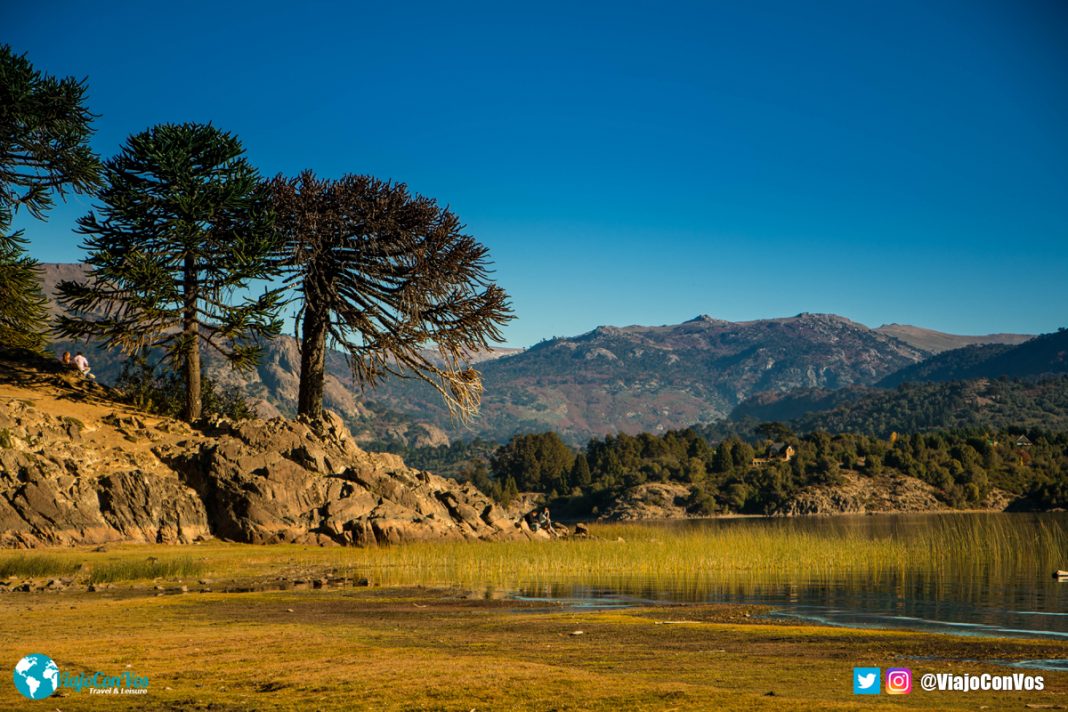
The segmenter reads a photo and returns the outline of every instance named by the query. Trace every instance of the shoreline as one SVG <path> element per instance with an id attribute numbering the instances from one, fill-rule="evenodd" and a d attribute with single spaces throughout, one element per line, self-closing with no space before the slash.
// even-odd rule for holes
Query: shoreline
<path id="1" fill-rule="evenodd" d="M 920 674 L 1012 674 L 1011 662 L 1068 657 L 1068 642 L 966 637 L 942 634 L 844 628 L 768 618 L 769 607 L 738 604 L 648 605 L 619 610 L 575 610 L 550 603 L 486 598 L 461 589 L 406 587 L 353 587 L 235 593 L 157 591 L 149 584 L 108 591 L 10 594 L 0 618 L 0 656 L 9 661 L 35 651 L 51 656 L 62 671 L 131 671 L 150 680 L 146 696 L 137 699 L 149 709 L 282 709 L 305 706 L 320 709 L 621 709 L 850 709 L 859 702 L 849 687 L 855 666 L 907 667 Z M 1019 673 L 1043 677 L 1043 690 L 1020 692 L 924 692 L 917 687 L 895 701 L 907 709 L 974 709 L 981 706 L 1063 705 L 1068 699 L 1068 671 L 1019 669 Z M 65 689 L 51 699 L 64 710 L 98 709 L 100 704 L 122 704 L 122 700 Z M 16 706 L 20 699 L 11 685 L 0 687 L 0 706 Z"/>

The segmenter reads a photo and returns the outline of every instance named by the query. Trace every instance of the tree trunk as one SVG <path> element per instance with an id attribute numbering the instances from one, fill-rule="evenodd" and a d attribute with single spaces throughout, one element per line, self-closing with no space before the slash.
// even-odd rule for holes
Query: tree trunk
<path id="1" fill-rule="evenodd" d="M 313 418 L 317 418 L 322 415 L 325 372 L 326 338 L 329 315 L 313 312 L 310 308 L 305 311 L 302 327 L 301 356 L 301 366 L 298 401 L 298 413 Z"/>
<path id="2" fill-rule="evenodd" d="M 201 400 L 201 366 L 200 361 L 198 327 L 199 323 L 196 309 L 198 297 L 198 287 L 195 258 L 188 255 L 185 259 L 183 285 L 184 289 L 183 338 L 185 346 L 183 357 L 185 383 L 186 389 L 185 398 L 184 419 L 191 423 L 201 418 L 202 405 Z"/>

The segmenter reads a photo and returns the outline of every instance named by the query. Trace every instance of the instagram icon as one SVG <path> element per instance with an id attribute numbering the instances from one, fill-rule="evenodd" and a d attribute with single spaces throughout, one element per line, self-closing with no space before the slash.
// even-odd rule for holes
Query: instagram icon
<path id="1" fill-rule="evenodd" d="M 885 692 L 888 694 L 909 694 L 912 689 L 912 674 L 910 669 L 906 668 L 891 668 L 886 671 L 886 688 Z"/>

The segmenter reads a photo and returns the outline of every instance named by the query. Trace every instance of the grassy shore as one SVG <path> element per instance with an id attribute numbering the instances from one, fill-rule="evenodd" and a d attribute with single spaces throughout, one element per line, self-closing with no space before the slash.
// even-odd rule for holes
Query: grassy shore
<path id="1" fill-rule="evenodd" d="M 114 546 L 100 553 L 89 548 L 36 552 L 0 551 L 0 577 L 77 575 L 89 582 L 116 582 L 149 578 L 209 576 L 242 579 L 327 570 L 338 575 L 368 578 L 382 585 L 405 585 L 519 588 L 555 583 L 608 581 L 673 582 L 688 588 L 708 583 L 779 582 L 801 575 L 807 580 L 840 580 L 844 577 L 877 578 L 887 573 L 914 571 L 950 572 L 962 576 L 974 568 L 1003 570 L 1024 561 L 1041 572 L 1063 568 L 1064 552 L 1068 550 L 1068 525 L 1045 521 L 1032 528 L 1010 526 L 1002 519 L 979 520 L 953 515 L 938 515 L 927 525 L 911 536 L 867 536 L 854 529 L 840 528 L 841 520 L 821 519 L 819 530 L 798 529 L 796 520 L 764 521 L 759 527 L 741 526 L 708 528 L 615 524 L 593 525 L 590 539 L 557 540 L 549 544 L 525 542 L 424 542 L 395 547 L 356 548 L 292 546 L 251 547 L 213 541 L 189 547 Z"/>
<path id="2" fill-rule="evenodd" d="M 0 594 L 0 656 L 9 671 L 21 656 L 37 651 L 53 657 L 62 671 L 147 676 L 151 682 L 146 697 L 116 698 L 63 689 L 44 703 L 27 703 L 8 682 L 0 685 L 0 708 L 83 709 L 563 709 L 862 709 L 873 705 L 933 709 L 1027 709 L 1026 705 L 1068 705 L 1068 672 L 1022 671 L 1046 678 L 1043 692 L 923 692 L 916 684 L 912 695 L 865 698 L 852 695 L 851 676 L 853 666 L 910 667 L 916 673 L 1013 673 L 998 663 L 1068 657 L 1068 642 L 1008 640 L 801 625 L 763 616 L 767 609 L 740 605 L 650 606 L 611 610 L 574 610 L 556 604 L 510 600 L 501 593 L 517 583 L 540 581 L 550 571 L 555 580 L 623 576 L 629 569 L 644 576 L 770 576 L 782 564 L 839 573 L 843 567 L 936 565 L 934 543 L 923 540 L 876 541 L 742 527 L 715 532 L 618 526 L 595 528 L 598 540 L 569 542 L 424 544 L 355 550 L 282 546 L 256 547 L 213 542 L 186 547 L 138 546 L 0 553 L 0 580 L 70 579 L 64 590 Z M 1060 545 L 1060 532 L 1033 536 L 1029 546 Z M 997 550 L 996 534 L 985 543 Z"/>

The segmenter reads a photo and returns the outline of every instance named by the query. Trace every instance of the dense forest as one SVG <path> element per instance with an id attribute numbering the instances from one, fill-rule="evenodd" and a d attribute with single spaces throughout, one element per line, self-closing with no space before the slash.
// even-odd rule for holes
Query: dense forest
<path id="1" fill-rule="evenodd" d="M 554 432 L 516 436 L 487 456 L 485 441 L 470 450 L 459 444 L 424 449 L 411 461 L 418 466 L 433 464 L 459 478 L 469 480 L 505 504 L 519 491 L 544 492 L 553 503 L 575 512 L 596 512 L 625 490 L 647 482 L 676 482 L 690 487 L 689 508 L 693 514 L 729 513 L 775 513 L 784 502 L 806 486 L 840 484 L 845 470 L 868 476 L 893 473 L 915 477 L 933 486 L 946 506 L 961 508 L 978 506 L 996 487 L 1013 495 L 1021 506 L 1047 508 L 1068 506 L 1068 434 L 1031 430 L 946 430 L 881 437 L 849 433 L 830 434 L 819 430 L 801 436 L 780 423 L 762 424 L 749 440 L 733 435 L 714 443 L 694 428 L 661 434 L 619 435 L 591 439 L 582 449 L 572 449 Z M 785 458 L 786 447 L 792 448 L 793 456 Z"/>

